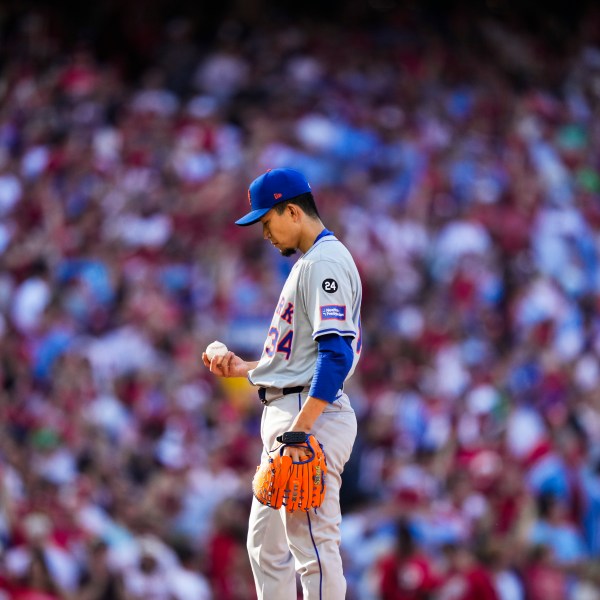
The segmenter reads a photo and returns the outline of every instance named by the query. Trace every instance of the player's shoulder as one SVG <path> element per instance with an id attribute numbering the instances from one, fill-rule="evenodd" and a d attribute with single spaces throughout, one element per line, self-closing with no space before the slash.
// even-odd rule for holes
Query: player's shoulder
<path id="1" fill-rule="evenodd" d="M 320 277 L 325 275 L 335 277 L 343 276 L 352 279 L 360 279 L 356 265 L 350 253 L 343 243 L 336 238 L 331 236 L 323 240 L 311 248 L 312 249 L 303 256 L 303 264 L 300 272 L 303 276 L 312 277 Z"/>
<path id="2" fill-rule="evenodd" d="M 307 263 L 312 263 L 320 261 L 325 261 L 338 262 L 345 261 L 350 257 L 350 253 L 344 244 L 339 239 L 334 236 L 327 236 L 315 244 L 304 256 Z"/>

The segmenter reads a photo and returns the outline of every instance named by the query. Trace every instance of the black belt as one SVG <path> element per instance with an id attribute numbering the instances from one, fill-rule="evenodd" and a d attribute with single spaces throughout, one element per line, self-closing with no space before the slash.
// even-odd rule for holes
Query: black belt
<path id="1" fill-rule="evenodd" d="M 280 391 L 282 391 L 282 397 L 289 394 L 300 393 L 305 390 L 305 386 L 296 386 L 294 387 L 284 388 Z M 261 386 L 258 390 L 258 395 L 262 403 L 266 403 L 267 402 L 266 398 L 267 388 Z"/>

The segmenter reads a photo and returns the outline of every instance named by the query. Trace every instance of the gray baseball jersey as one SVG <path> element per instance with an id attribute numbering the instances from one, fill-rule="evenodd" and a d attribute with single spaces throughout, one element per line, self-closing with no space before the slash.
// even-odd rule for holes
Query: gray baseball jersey
<path id="1" fill-rule="evenodd" d="M 250 371 L 248 378 L 254 385 L 279 388 L 310 385 L 315 369 L 318 352 L 316 337 L 325 334 L 332 333 L 353 337 L 354 361 L 347 378 L 351 377 L 359 358 L 362 344 L 360 317 L 362 290 L 359 274 L 353 259 L 346 247 L 333 235 L 329 234 L 319 238 L 316 242 L 294 265 L 285 283 L 270 326 L 262 355 L 256 368 Z"/>

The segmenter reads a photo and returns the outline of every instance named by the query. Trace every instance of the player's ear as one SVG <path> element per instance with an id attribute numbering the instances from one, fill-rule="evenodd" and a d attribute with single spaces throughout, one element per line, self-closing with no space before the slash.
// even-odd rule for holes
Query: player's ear
<path id="1" fill-rule="evenodd" d="M 297 205 L 293 204 L 288 204 L 287 208 L 289 211 L 293 221 L 296 222 L 300 219 L 301 215 L 301 213 L 300 209 Z"/>

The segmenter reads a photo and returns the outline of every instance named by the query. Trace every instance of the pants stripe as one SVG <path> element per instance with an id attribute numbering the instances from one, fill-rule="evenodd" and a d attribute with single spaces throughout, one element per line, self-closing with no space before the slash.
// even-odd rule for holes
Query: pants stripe
<path id="1" fill-rule="evenodd" d="M 319 580 L 319 598 L 322 599 L 322 591 L 323 575 L 321 563 L 319 554 L 318 550 L 313 534 L 312 530 L 312 526 L 309 512 L 306 513 L 307 516 L 309 531 L 314 550 L 316 555 L 319 568 L 320 579 Z M 298 393 L 298 410 L 300 411 L 302 407 L 302 396 Z"/>
<path id="2" fill-rule="evenodd" d="M 319 598 L 322 599 L 322 593 L 323 573 L 319 554 L 318 550 L 313 534 L 312 530 L 312 526 L 309 512 L 307 512 L 307 517 L 310 535 L 313 546 L 316 554 L 317 560 L 319 567 L 320 578 L 319 583 Z"/>

